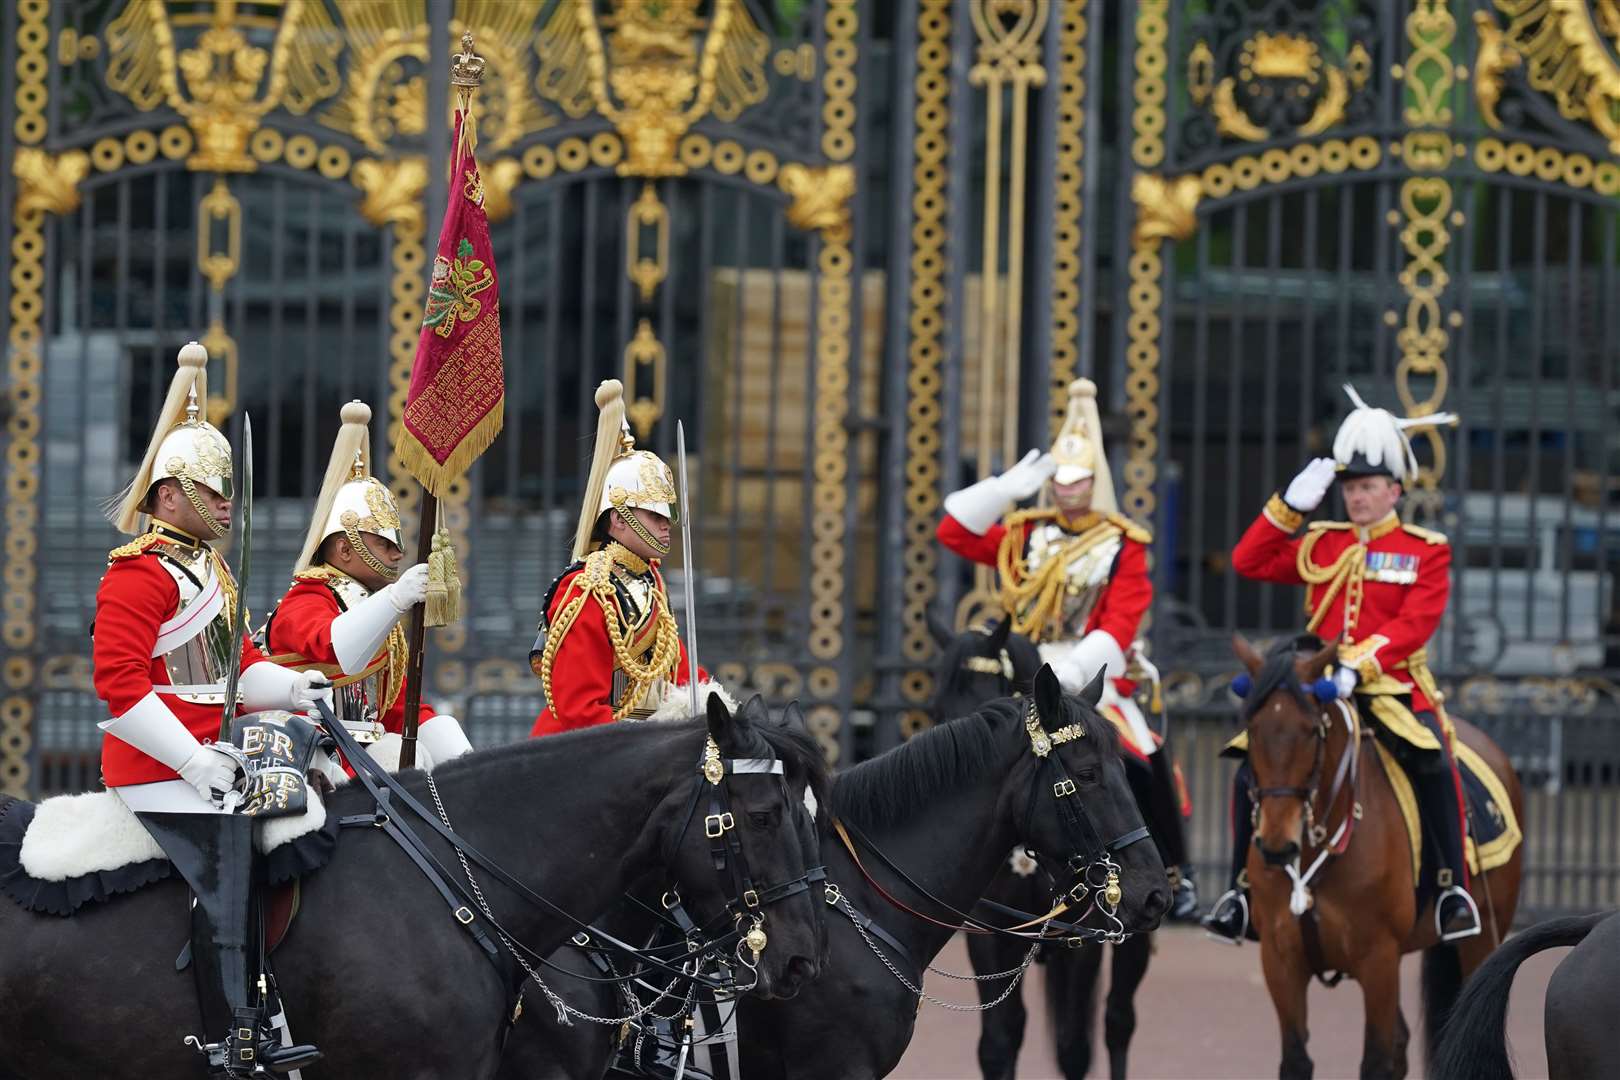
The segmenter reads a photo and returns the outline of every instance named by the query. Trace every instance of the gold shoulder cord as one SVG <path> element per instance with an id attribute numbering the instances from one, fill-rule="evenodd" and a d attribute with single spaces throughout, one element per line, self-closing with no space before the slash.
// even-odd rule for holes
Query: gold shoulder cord
<path id="1" fill-rule="evenodd" d="M 679 661 L 679 634 L 667 602 L 660 589 L 660 605 L 654 643 L 647 663 L 641 663 L 629 651 L 619 619 L 615 593 L 610 575 L 611 555 L 605 549 L 587 555 L 585 568 L 570 586 L 570 590 L 578 590 L 569 599 L 548 631 L 541 662 L 540 676 L 548 705 L 553 702 L 551 678 L 555 654 L 588 599 L 594 598 L 602 607 L 609 640 L 617 666 L 625 672 L 627 684 L 619 705 L 613 711 L 612 720 L 622 720 L 642 697 L 653 682 L 672 673 Z"/>
<path id="2" fill-rule="evenodd" d="M 1110 534 L 1124 531 L 1107 520 L 1068 542 L 1060 556 L 1047 560 L 1034 574 L 1030 574 L 1022 552 L 1024 540 L 1023 526 L 1030 522 L 1053 516 L 1049 509 L 1014 512 L 1005 522 L 1005 534 L 998 552 L 997 563 L 1003 606 L 1013 621 L 1011 630 L 1039 644 L 1044 629 L 1061 608 L 1069 566 Z M 1023 617 L 1018 614 L 1021 609 L 1028 612 Z"/>

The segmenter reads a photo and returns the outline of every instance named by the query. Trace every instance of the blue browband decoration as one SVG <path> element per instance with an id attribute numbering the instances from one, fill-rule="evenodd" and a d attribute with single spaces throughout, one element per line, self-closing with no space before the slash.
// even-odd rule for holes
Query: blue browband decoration
<path id="1" fill-rule="evenodd" d="M 1231 692 L 1240 698 L 1246 698 L 1253 687 L 1252 677 L 1247 672 L 1243 672 L 1234 677 L 1230 685 Z"/>
<path id="2" fill-rule="evenodd" d="M 1313 696 L 1321 703 L 1331 703 L 1340 697 L 1339 689 L 1337 683 L 1332 678 L 1322 677 L 1315 681 L 1311 686 L 1310 690 Z"/>

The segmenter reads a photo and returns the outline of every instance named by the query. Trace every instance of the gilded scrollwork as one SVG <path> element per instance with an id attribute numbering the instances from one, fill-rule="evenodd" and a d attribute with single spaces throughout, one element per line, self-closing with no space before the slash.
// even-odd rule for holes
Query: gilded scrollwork
<path id="1" fill-rule="evenodd" d="M 34 147 L 26 147 L 16 150 L 11 170 L 17 179 L 16 210 L 20 214 L 36 211 L 60 215 L 70 213 L 78 208 L 81 199 L 78 186 L 90 170 L 90 157 L 83 151 L 75 150 L 56 155 Z"/>
<path id="2" fill-rule="evenodd" d="M 424 227 L 421 199 L 429 181 L 425 158 L 413 156 L 378 160 L 367 158 L 356 163 L 351 171 L 351 180 L 363 193 L 360 211 L 367 221 L 378 226 L 400 223 L 412 224 L 419 230 Z"/>
<path id="3" fill-rule="evenodd" d="M 709 114 L 730 121 L 766 97 L 769 39 L 754 21 L 742 0 L 715 0 L 708 18 L 699 17 L 699 0 L 668 0 L 658 4 L 612 0 L 612 13 L 599 19 L 592 3 L 559 3 L 534 42 L 540 64 L 534 87 L 573 118 L 595 111 L 613 123 L 627 150 L 617 169 L 621 175 L 651 177 L 678 176 L 687 172 L 677 151 L 690 127 Z"/>
<path id="4" fill-rule="evenodd" d="M 1507 21 L 1500 31 L 1500 49 L 1510 49 L 1523 58 L 1524 77 L 1531 89 L 1549 97 L 1563 121 L 1590 126 L 1606 142 L 1610 153 L 1620 154 L 1620 0 L 1495 0 L 1495 8 Z M 1491 20 L 1482 12 L 1475 20 L 1480 26 Z"/>
<path id="5" fill-rule="evenodd" d="M 778 176 L 778 186 L 793 199 L 786 212 L 789 222 L 797 228 L 808 230 L 822 230 L 847 225 L 849 218 L 849 204 L 856 190 L 855 171 L 846 164 L 809 166 L 791 163 L 781 167 Z"/>

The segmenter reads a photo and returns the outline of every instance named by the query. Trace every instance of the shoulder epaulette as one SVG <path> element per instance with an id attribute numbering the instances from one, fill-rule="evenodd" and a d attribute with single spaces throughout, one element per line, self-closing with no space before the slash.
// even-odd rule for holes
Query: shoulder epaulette
<path id="1" fill-rule="evenodd" d="M 341 575 L 341 571 L 336 570 L 329 566 L 323 565 L 316 565 L 295 572 L 292 579 L 296 582 L 319 582 L 324 583 L 329 582 L 334 578 Z"/>
<path id="2" fill-rule="evenodd" d="M 1002 526 L 1010 532 L 1028 523 L 1055 520 L 1058 515 L 1055 508 L 1047 507 L 1036 507 L 1013 511 L 1002 519 Z"/>
<path id="3" fill-rule="evenodd" d="M 154 545 L 165 542 L 164 537 L 156 532 L 148 532 L 123 545 L 116 547 L 109 552 L 108 557 L 109 564 L 118 560 L 130 558 L 144 553 Z"/>
<path id="4" fill-rule="evenodd" d="M 1104 515 L 1111 523 L 1120 528 L 1128 539 L 1146 545 L 1152 544 L 1152 534 L 1134 520 L 1118 512 L 1109 512 Z"/>
<path id="5" fill-rule="evenodd" d="M 1342 531 L 1352 529 L 1352 523 L 1348 522 L 1332 521 L 1318 521 L 1312 523 L 1307 526 L 1308 531 L 1316 532 L 1321 531 Z"/>
<path id="6" fill-rule="evenodd" d="M 1421 539 L 1431 545 L 1445 545 L 1449 543 L 1447 536 L 1442 533 L 1413 524 L 1405 523 L 1402 527 L 1405 532 Z"/>

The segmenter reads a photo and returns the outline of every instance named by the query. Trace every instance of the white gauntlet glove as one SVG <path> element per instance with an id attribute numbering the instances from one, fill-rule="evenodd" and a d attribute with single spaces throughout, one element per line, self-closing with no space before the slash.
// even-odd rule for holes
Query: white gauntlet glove
<path id="1" fill-rule="evenodd" d="M 428 582 L 428 566 L 424 563 L 417 563 L 404 571 L 396 581 L 378 592 L 387 595 L 396 612 L 403 614 L 412 606 L 423 602 L 426 598 Z"/>
<path id="2" fill-rule="evenodd" d="M 1017 463 L 1005 471 L 999 478 L 1002 492 L 1009 500 L 1016 501 L 1031 497 L 1038 493 L 1043 485 L 1056 472 L 1056 463 L 1050 454 L 1033 448 Z"/>
<path id="3" fill-rule="evenodd" d="M 1014 502 L 1035 495 L 1057 467 L 1049 454 L 1032 449 L 1023 459 L 999 476 L 990 477 L 945 497 L 944 510 L 972 533 L 983 535 L 1001 518 Z"/>
<path id="4" fill-rule="evenodd" d="M 317 702 L 324 702 L 329 708 L 333 708 L 333 693 L 330 679 L 323 673 L 313 670 L 295 671 L 296 680 L 291 689 L 291 710 L 298 712 L 315 713 Z"/>
<path id="5" fill-rule="evenodd" d="M 261 661 L 250 666 L 242 672 L 239 687 L 243 707 L 247 710 L 280 709 L 298 712 L 313 712 L 316 700 L 324 700 L 330 705 L 332 701 L 330 682 L 326 676 L 316 671 L 300 671 Z"/>
<path id="6" fill-rule="evenodd" d="M 1309 463 L 1290 483 L 1283 495 L 1283 500 L 1293 509 L 1301 513 L 1310 513 L 1318 508 L 1337 475 L 1337 465 L 1333 458 L 1317 458 Z"/>
<path id="7" fill-rule="evenodd" d="M 194 787 L 202 798 L 217 807 L 221 805 L 225 797 L 233 790 L 239 770 L 238 762 L 233 756 L 216 746 L 209 744 L 200 746 L 178 769 L 180 776 Z"/>

